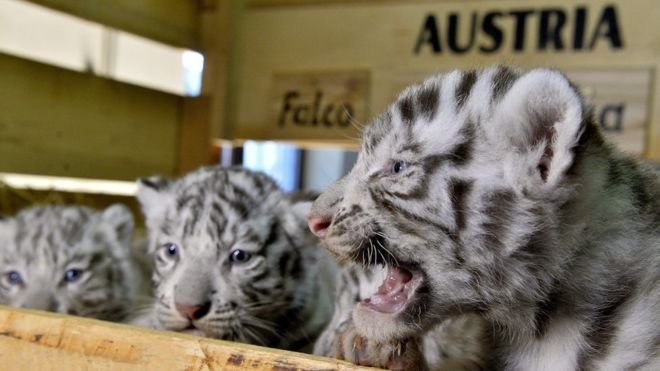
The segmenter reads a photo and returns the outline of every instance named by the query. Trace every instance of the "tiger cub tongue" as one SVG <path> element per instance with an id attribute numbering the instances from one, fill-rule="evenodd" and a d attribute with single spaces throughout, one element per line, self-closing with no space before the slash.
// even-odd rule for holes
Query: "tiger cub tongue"
<path id="1" fill-rule="evenodd" d="M 407 270 L 397 267 L 389 267 L 387 276 L 378 289 L 377 293 L 362 302 L 375 311 L 386 313 L 393 313 L 401 310 L 408 300 L 408 296 L 405 284 L 409 282 L 412 278 L 412 274 Z"/>

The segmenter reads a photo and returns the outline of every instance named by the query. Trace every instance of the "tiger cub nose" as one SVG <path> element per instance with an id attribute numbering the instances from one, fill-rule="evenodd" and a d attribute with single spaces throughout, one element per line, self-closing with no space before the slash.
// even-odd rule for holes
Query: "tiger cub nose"
<path id="1" fill-rule="evenodd" d="M 308 219 L 308 225 L 311 231 L 319 238 L 323 238 L 327 229 L 332 223 L 332 216 L 313 216 Z"/>
<path id="2" fill-rule="evenodd" d="M 208 302 L 201 305 L 187 305 L 175 303 L 175 307 L 178 312 L 183 316 L 188 319 L 193 320 L 197 320 L 203 318 L 209 311 L 212 303 Z"/>

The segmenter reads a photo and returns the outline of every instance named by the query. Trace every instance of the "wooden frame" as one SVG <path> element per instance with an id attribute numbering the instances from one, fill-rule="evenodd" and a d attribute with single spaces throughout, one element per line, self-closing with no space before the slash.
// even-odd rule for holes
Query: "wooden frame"
<path id="1" fill-rule="evenodd" d="M 194 48 L 198 47 L 198 31 L 197 24 L 198 2 L 194 0 L 145 0 L 141 1 L 127 0 L 87 0 L 83 1 L 77 0 L 28 0 L 34 3 L 115 28 L 120 29 L 168 44 L 175 45 L 181 47 Z"/>
<path id="2" fill-rule="evenodd" d="M 276 78 L 281 72 L 344 70 L 366 69 L 371 74 L 367 97 L 368 117 L 379 113 L 392 102 L 403 86 L 407 86 L 420 77 L 458 68 L 479 68 L 494 64 L 510 64 L 525 69 L 541 66 L 558 68 L 563 71 L 608 71 L 609 80 L 614 81 L 626 71 L 639 70 L 651 71 L 648 78 L 648 102 L 641 110 L 639 104 L 644 98 L 629 102 L 625 90 L 608 102 L 611 123 L 619 116 L 627 123 L 629 115 L 644 111 L 644 117 L 635 120 L 635 134 L 642 128 L 646 141 L 638 135 L 613 133 L 612 138 L 628 139 L 634 136 L 634 152 L 652 160 L 660 160 L 660 107 L 656 89 L 660 84 L 660 48 L 657 42 L 656 21 L 652 1 L 596 0 L 582 4 L 561 0 L 530 3 L 522 0 L 498 1 L 356 0 L 250 0 L 244 3 L 235 38 L 241 42 L 232 55 L 233 81 L 229 89 L 235 102 L 227 107 L 235 130 L 224 139 L 246 138 L 271 139 L 270 131 L 278 124 L 272 120 L 272 99 L 269 93 L 277 83 Z M 562 17 L 562 25 L 550 41 L 538 35 L 549 35 L 541 29 L 541 17 Z M 517 22 L 514 16 L 521 8 L 529 11 L 529 22 Z M 494 20 L 498 42 L 481 27 Z M 324 139 L 342 139 L 328 135 Z M 615 110 L 627 103 L 625 109 Z M 449 28 L 453 23 L 457 32 Z"/>
<path id="3" fill-rule="evenodd" d="M 302 6 L 315 6 L 338 5 L 348 5 L 363 4 L 378 5 L 401 2 L 401 0 L 247 0 L 247 5 L 251 7 L 279 7 Z M 436 3 L 440 1 L 448 2 L 453 0 L 406 0 L 407 3 Z"/>
<path id="4" fill-rule="evenodd" d="M 5 172 L 104 179 L 134 180 L 139 177 L 157 174 L 175 176 L 180 153 L 189 153 L 186 149 L 177 147 L 182 119 L 183 98 L 178 96 L 43 64 L 0 53 L 0 75 L 4 77 L 0 95 L 0 171 Z"/>
<path id="5" fill-rule="evenodd" d="M 0 369 L 33 370 L 80 370 L 84 369 L 120 371 L 125 370 L 287 370 L 365 370 L 369 369 L 337 360 L 304 354 L 198 337 L 176 333 L 139 328 L 120 324 L 43 312 L 4 307 L 0 305 Z"/>

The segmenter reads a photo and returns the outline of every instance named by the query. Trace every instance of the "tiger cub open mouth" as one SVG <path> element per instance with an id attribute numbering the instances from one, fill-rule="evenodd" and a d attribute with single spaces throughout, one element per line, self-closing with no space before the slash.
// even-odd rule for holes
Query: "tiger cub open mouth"
<path id="1" fill-rule="evenodd" d="M 388 270 L 387 276 L 379 287 L 376 293 L 360 302 L 360 306 L 382 313 L 396 314 L 403 311 L 409 303 L 413 302 L 417 292 L 423 281 L 423 277 L 421 273 L 413 271 L 397 266 L 387 265 Z"/>
<path id="2" fill-rule="evenodd" d="M 363 308 L 386 314 L 397 314 L 402 312 L 407 308 L 410 303 L 414 302 L 417 295 L 418 289 L 422 286 L 424 279 L 422 272 L 417 269 L 410 268 L 411 265 L 401 264 L 399 261 L 386 246 L 386 241 L 379 236 L 371 239 L 367 247 L 359 254 L 362 259 L 355 259 L 359 262 L 366 266 L 373 265 L 382 265 L 387 268 L 387 275 L 374 294 L 371 296 L 362 300 L 359 304 L 361 308 Z"/>

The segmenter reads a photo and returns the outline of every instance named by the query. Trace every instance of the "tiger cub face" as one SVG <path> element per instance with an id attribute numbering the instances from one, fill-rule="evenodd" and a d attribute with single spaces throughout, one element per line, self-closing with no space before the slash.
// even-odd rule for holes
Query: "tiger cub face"
<path id="1" fill-rule="evenodd" d="M 318 248 L 314 236 L 307 231 L 306 219 L 287 198 L 272 179 L 263 174 L 238 168 L 205 167 L 173 182 L 154 177 L 140 181 L 138 195 L 144 211 L 149 232 L 150 247 L 155 259 L 154 277 L 155 293 L 154 313 L 157 326 L 168 330 L 183 331 L 203 336 L 273 346 L 287 345 L 285 340 L 293 333 L 306 326 L 306 306 L 315 300 L 315 285 L 311 276 L 316 269 L 316 258 L 323 250 Z"/>
<path id="2" fill-rule="evenodd" d="M 310 227 L 323 241 L 326 247 L 341 258 L 367 265 L 383 264 L 388 268 L 388 275 L 375 293 L 357 304 L 352 317 L 359 330 L 371 339 L 384 340 L 410 336 L 448 316 L 466 312 L 491 313 L 502 311 L 505 315 L 511 306 L 537 302 L 559 273 L 562 256 L 537 247 L 540 240 L 550 244 L 561 231 L 556 220 L 562 204 L 573 191 L 565 175 L 572 165 L 581 134 L 590 130 L 580 96 L 564 76 L 552 70 L 535 70 L 524 74 L 504 66 L 480 71 L 456 71 L 432 78 L 403 92 L 395 103 L 365 129 L 359 158 L 351 172 L 321 195 L 314 204 L 309 221 Z"/>
<path id="3" fill-rule="evenodd" d="M 131 243 L 133 228 L 133 217 L 129 210 L 121 205 L 114 205 L 100 212 L 85 207 L 73 206 L 41 206 L 25 209 L 12 218 L 0 220 L 0 304 L 110 320 L 120 320 L 126 316 L 134 301 L 134 273 L 131 261 Z"/>

